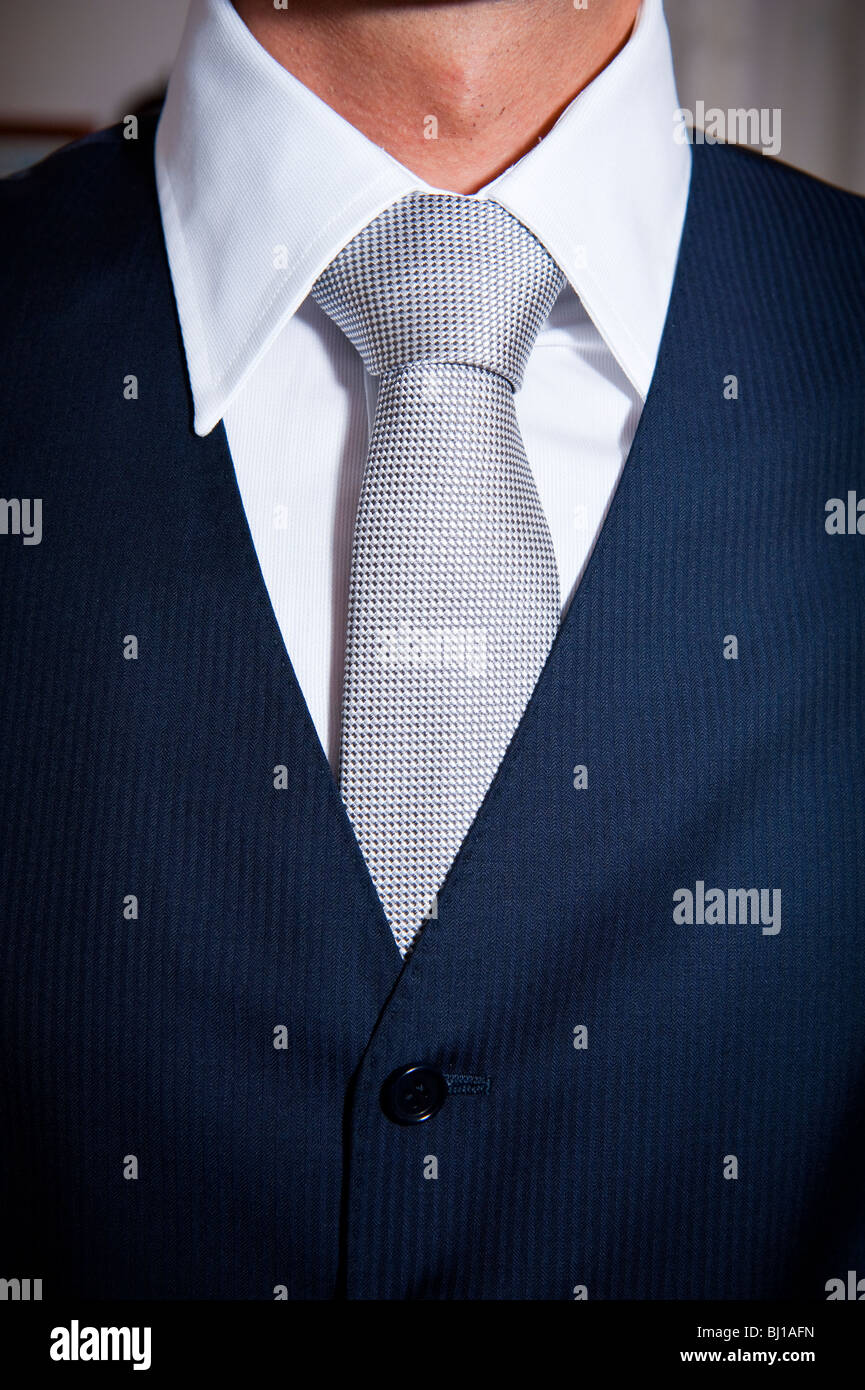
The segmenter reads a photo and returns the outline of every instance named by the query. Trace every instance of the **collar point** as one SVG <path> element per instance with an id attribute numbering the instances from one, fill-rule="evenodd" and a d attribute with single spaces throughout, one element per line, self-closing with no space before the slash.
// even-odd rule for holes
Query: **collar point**
<path id="1" fill-rule="evenodd" d="M 205 437 L 211 433 L 221 421 L 222 417 L 221 413 L 215 408 L 200 407 L 196 406 L 194 413 L 193 423 L 194 433 L 199 437 Z"/>

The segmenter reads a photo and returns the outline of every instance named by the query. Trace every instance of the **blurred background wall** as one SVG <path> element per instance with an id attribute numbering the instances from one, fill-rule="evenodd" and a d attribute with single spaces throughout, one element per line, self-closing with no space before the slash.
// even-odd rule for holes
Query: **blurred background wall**
<path id="1" fill-rule="evenodd" d="M 675 59 L 680 104 L 693 111 L 699 98 L 707 108 L 780 108 L 782 115 L 781 159 L 865 195 L 865 0 L 664 0 Z"/>
<path id="2" fill-rule="evenodd" d="M 782 114 L 780 158 L 841 185 L 865 194 L 865 0 L 666 0 L 682 106 L 696 112 L 698 100 L 707 108 L 779 108 Z M 182 30 L 187 0 L 0 0 L 0 164 L 5 170 L 29 161 L 65 139 L 115 120 L 138 105 L 165 81 Z"/>

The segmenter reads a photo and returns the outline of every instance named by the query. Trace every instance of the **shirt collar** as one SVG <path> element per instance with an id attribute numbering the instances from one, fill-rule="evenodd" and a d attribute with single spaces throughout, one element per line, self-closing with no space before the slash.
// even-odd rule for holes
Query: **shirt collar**
<path id="1" fill-rule="evenodd" d="M 334 255 L 384 208 L 408 192 L 433 188 L 354 128 L 272 58 L 255 40 L 228 0 L 193 0 L 158 127 L 155 159 L 158 196 L 195 408 L 195 431 L 207 435 L 222 418 L 229 403 Z M 494 197 L 534 232 L 557 262 L 633 386 L 645 399 L 653 372 L 675 268 L 690 175 L 690 147 L 673 136 L 678 104 L 661 0 L 643 0 L 633 33 L 621 52 L 568 107 L 545 138 L 519 161 L 472 197 Z"/>

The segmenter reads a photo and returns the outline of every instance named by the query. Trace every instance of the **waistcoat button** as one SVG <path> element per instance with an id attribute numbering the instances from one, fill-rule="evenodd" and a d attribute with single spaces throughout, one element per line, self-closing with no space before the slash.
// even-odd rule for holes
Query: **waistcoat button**
<path id="1" fill-rule="evenodd" d="M 383 1111 L 393 1122 L 405 1125 L 421 1123 L 437 1114 L 447 1098 L 448 1090 L 444 1075 L 435 1067 L 424 1064 L 413 1064 L 400 1067 L 387 1078 L 382 1089 L 381 1100 Z"/>

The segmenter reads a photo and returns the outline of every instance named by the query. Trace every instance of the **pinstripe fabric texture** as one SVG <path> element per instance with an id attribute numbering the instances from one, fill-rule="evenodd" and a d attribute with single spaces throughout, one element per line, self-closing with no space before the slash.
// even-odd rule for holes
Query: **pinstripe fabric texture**
<path id="1" fill-rule="evenodd" d="M 349 337 L 381 383 L 358 507 L 351 565 L 340 759 L 340 791 L 401 953 L 407 955 L 503 756 L 552 644 L 559 618 L 559 580 L 550 533 L 523 448 L 512 399 L 535 339 L 565 280 L 538 240 L 500 205 L 461 197 L 416 193 L 399 200 L 354 238 L 320 277 L 312 294 Z"/>
<path id="2" fill-rule="evenodd" d="M 596 548 L 508 750 L 411 955 L 402 961 L 303 701 L 261 580 L 222 431 L 196 438 L 159 226 L 147 124 L 135 143 L 116 131 L 90 139 L 1 186 L 0 250 L 9 325 L 1 346 L 3 496 L 43 499 L 42 544 L 0 533 L 0 1264 L 4 1277 L 42 1277 L 45 1297 L 453 1300 L 692 1299 L 826 1299 L 826 1282 L 865 1271 L 865 950 L 861 886 L 865 847 L 865 534 L 827 534 L 826 499 L 865 495 L 865 203 L 765 158 L 721 146 L 696 146 L 689 208 L 663 345 L 636 439 Z M 673 920 L 673 894 L 696 884 L 780 889 L 782 928 Z M 397 1126 L 381 1108 L 382 1085 L 397 1067 L 421 1062 L 463 1079 L 426 1124 Z M 124 399 L 123 379 L 135 372 L 139 399 Z M 135 634 L 138 659 L 124 660 L 124 637 Z M 738 637 L 738 659 L 723 659 L 727 636 Z"/>

